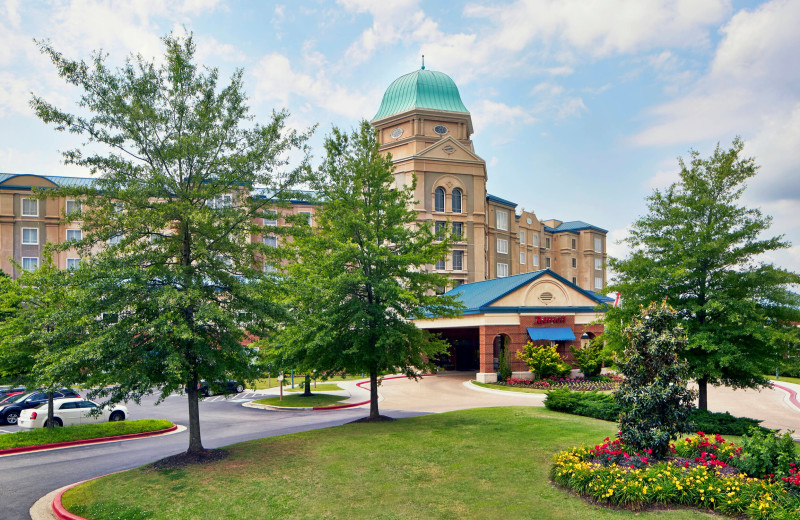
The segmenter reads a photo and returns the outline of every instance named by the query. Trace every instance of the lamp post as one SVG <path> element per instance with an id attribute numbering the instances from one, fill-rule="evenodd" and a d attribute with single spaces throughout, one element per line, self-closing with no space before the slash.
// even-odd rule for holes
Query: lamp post
<path id="1" fill-rule="evenodd" d="M 280 392 L 280 396 L 279 400 L 282 401 L 283 397 L 283 383 L 284 377 L 282 373 L 277 376 L 278 383 L 279 381 Z"/>

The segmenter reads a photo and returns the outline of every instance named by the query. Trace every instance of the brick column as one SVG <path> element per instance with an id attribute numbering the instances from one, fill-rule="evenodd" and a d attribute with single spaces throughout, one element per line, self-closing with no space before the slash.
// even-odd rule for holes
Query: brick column
<path id="1" fill-rule="evenodd" d="M 479 366 L 480 370 L 476 376 L 478 382 L 491 383 L 497 381 L 497 375 L 494 370 L 493 347 L 493 341 L 494 335 L 488 332 L 486 326 L 479 326 Z"/>

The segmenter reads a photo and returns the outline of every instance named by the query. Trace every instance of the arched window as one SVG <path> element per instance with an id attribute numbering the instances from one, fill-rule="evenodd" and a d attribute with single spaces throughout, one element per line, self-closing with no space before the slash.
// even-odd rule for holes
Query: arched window
<path id="1" fill-rule="evenodd" d="M 462 213 L 462 191 L 458 188 L 454 188 L 452 195 L 452 213 Z"/>
<path id="2" fill-rule="evenodd" d="M 437 187 L 435 191 L 434 211 L 441 212 L 445 212 L 445 190 L 441 187 Z"/>

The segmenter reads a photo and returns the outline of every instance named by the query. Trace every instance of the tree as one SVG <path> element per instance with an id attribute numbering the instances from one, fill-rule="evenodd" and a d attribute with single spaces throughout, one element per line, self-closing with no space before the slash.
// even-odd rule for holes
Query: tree
<path id="1" fill-rule="evenodd" d="M 678 358 L 678 352 L 684 349 L 687 341 L 685 332 L 678 323 L 677 313 L 665 303 L 659 304 L 651 303 L 648 308 L 642 310 L 625 332 L 628 345 L 625 350 L 621 370 L 625 378 L 615 395 L 616 401 L 622 410 L 620 414 L 620 436 L 624 444 L 643 454 L 647 453 L 658 459 L 664 458 L 668 452 L 670 440 L 688 429 L 688 420 L 694 397 L 693 392 L 687 389 L 688 367 L 686 361 Z"/>
<path id="2" fill-rule="evenodd" d="M 291 190 L 307 170 L 307 134 L 285 129 L 286 112 L 273 113 L 267 125 L 252 124 L 242 87 L 242 70 L 235 72 L 227 85 L 218 87 L 218 71 L 194 64 L 194 39 L 164 36 L 165 57 L 158 65 L 139 56 L 129 57 L 122 69 L 110 70 L 99 52 L 89 62 L 69 60 L 47 43 L 40 43 L 40 50 L 50 58 L 62 79 L 82 90 L 79 115 L 66 112 L 36 96 L 30 101 L 38 116 L 58 129 L 86 136 L 87 147 L 64 152 L 65 162 L 85 167 L 97 176 L 93 187 L 62 189 L 56 194 L 78 198 L 82 211 L 66 215 L 64 219 L 82 221 L 83 240 L 59 245 L 61 249 L 76 248 L 82 256 L 80 267 L 69 273 L 71 316 L 82 318 L 92 332 L 82 336 L 49 366 L 56 373 L 81 373 L 85 382 L 111 402 L 140 398 L 157 388 L 160 400 L 178 389 L 188 394 L 190 440 L 187 455 L 202 456 L 197 387 L 201 379 L 211 382 L 231 378 L 249 380 L 257 377 L 254 348 L 242 344 L 246 334 L 264 335 L 273 325 L 276 279 L 263 274 L 263 261 L 275 261 L 275 251 L 261 242 L 260 236 L 285 233 L 286 229 L 262 224 L 291 194 Z M 298 151 L 302 158 L 296 167 L 289 167 L 287 156 Z M 60 316 L 53 316 L 55 329 L 68 325 Z"/>
<path id="3" fill-rule="evenodd" d="M 652 301 L 665 301 L 675 309 L 688 335 L 688 344 L 680 353 L 688 362 L 699 389 L 699 407 L 707 410 L 707 384 L 723 384 L 738 388 L 754 388 L 767 383 L 763 375 L 772 371 L 787 348 L 798 341 L 789 322 L 800 320 L 800 298 L 788 289 L 800 281 L 797 274 L 761 261 L 759 255 L 789 247 L 781 236 L 764 238 L 772 220 L 757 209 L 744 207 L 739 202 L 748 181 L 758 170 L 753 158 L 740 158 L 744 143 L 737 138 L 729 150 L 716 149 L 710 158 L 704 159 L 694 150 L 689 165 L 680 159 L 680 180 L 663 191 L 657 190 L 647 199 L 649 212 L 633 224 L 630 236 L 625 240 L 632 250 L 627 258 L 609 260 L 615 279 L 609 290 L 622 293 L 622 305 L 607 312 L 605 338 L 621 351 L 624 337 L 623 330 L 641 305 L 646 306 Z"/>
<path id="4" fill-rule="evenodd" d="M 370 420 L 380 420 L 377 389 L 379 373 L 399 371 L 413 378 L 429 365 L 428 360 L 447 347 L 445 342 L 418 328 L 411 320 L 429 315 L 455 315 L 460 307 L 452 297 L 435 296 L 434 289 L 446 285 L 446 279 L 425 269 L 447 254 L 452 238 L 435 236 L 429 223 L 416 224 L 417 214 L 413 207 L 413 186 L 395 187 L 391 157 L 381 154 L 374 130 L 363 120 L 359 130 L 347 135 L 335 128 L 325 142 L 326 157 L 312 183 L 323 204 L 315 214 L 315 230 L 295 240 L 298 261 L 290 264 L 288 270 L 291 279 L 288 304 L 296 318 L 288 323 L 274 349 L 274 356 L 299 360 L 303 366 L 331 372 L 368 373 L 371 381 Z"/>

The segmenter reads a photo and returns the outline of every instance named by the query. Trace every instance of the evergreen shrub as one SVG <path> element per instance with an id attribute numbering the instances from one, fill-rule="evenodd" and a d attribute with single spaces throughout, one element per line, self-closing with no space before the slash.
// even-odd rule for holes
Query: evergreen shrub
<path id="1" fill-rule="evenodd" d="M 517 357 L 525 363 L 533 374 L 539 378 L 558 377 L 562 377 L 570 373 L 571 367 L 562 361 L 554 345 L 535 345 L 529 340 L 521 351 L 517 352 Z"/>

